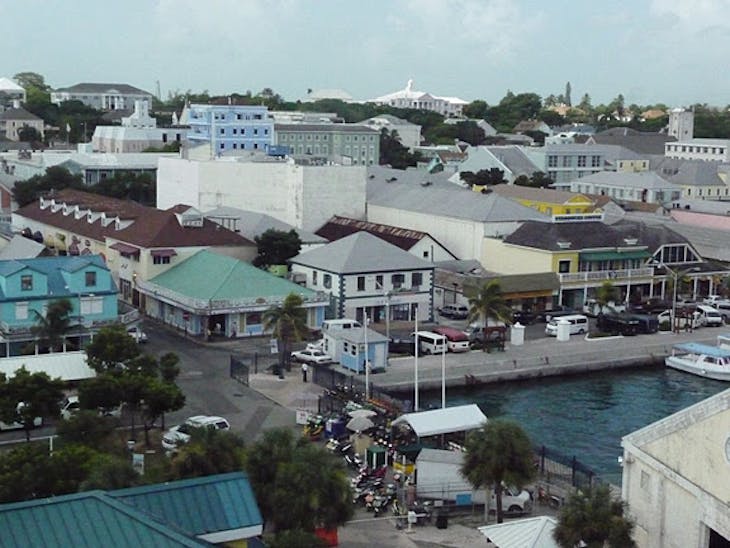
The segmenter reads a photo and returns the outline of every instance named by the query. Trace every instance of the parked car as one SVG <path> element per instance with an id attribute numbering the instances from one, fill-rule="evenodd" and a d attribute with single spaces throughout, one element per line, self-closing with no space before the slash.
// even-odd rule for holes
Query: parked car
<path id="1" fill-rule="evenodd" d="M 694 311 L 687 309 L 677 308 L 677 328 L 682 329 L 688 328 L 695 329 L 702 326 L 699 313 L 696 310 Z M 673 328 L 672 315 L 672 310 L 670 309 L 658 314 L 657 318 L 660 326 L 664 323 L 668 323 L 671 329 Z"/>
<path id="2" fill-rule="evenodd" d="M 389 353 L 398 354 L 404 354 L 415 355 L 415 338 L 411 337 L 407 337 L 401 338 L 391 336 L 389 340 L 388 349 Z"/>
<path id="3" fill-rule="evenodd" d="M 165 432 L 162 438 L 162 447 L 169 452 L 175 451 L 179 446 L 188 442 L 193 431 L 198 428 L 207 428 L 213 430 L 230 430 L 230 425 L 226 419 L 218 416 L 210 416 L 200 415 L 188 418 L 184 423 L 174 426 Z"/>
<path id="4" fill-rule="evenodd" d="M 562 316 L 577 314 L 580 313 L 569 307 L 561 306 L 558 307 L 550 310 L 543 311 L 538 317 L 541 321 L 549 322 L 553 319 Z"/>
<path id="5" fill-rule="evenodd" d="M 138 343 L 145 343 L 148 341 L 148 337 L 146 333 L 138 326 L 128 328 L 127 333 Z"/>
<path id="6" fill-rule="evenodd" d="M 631 336 L 638 334 L 642 329 L 641 323 L 637 317 L 630 314 L 599 314 L 597 317 L 597 325 L 602 331 L 616 335 Z"/>
<path id="7" fill-rule="evenodd" d="M 704 304 L 700 305 L 697 305 L 696 310 L 698 312 L 701 324 L 704 326 L 718 327 L 724 325 L 724 318 L 720 311 L 712 306 Z"/>
<path id="8" fill-rule="evenodd" d="M 333 362 L 332 357 L 320 350 L 312 348 L 307 348 L 300 351 L 295 351 L 291 353 L 291 358 L 296 361 L 309 364 L 328 364 Z"/>
<path id="9" fill-rule="evenodd" d="M 10 423 L 7 423 L 0 421 L 0 431 L 11 430 L 23 429 L 24 427 L 23 423 L 18 421 L 14 421 Z M 43 417 L 35 417 L 33 421 L 33 427 L 38 427 L 42 426 L 43 422 Z M 19 416 L 25 404 L 24 402 L 19 402 L 16 407 L 16 411 Z"/>
<path id="10" fill-rule="evenodd" d="M 515 310 L 512 314 L 512 323 L 518 323 L 518 322 L 522 325 L 530 325 L 535 322 L 537 318 L 537 314 L 531 311 L 527 310 Z"/>
<path id="11" fill-rule="evenodd" d="M 63 401 L 60 408 L 60 415 L 65 420 L 69 419 L 81 409 L 78 396 L 76 395 L 68 395 Z M 117 417 L 121 416 L 121 412 L 122 406 L 121 405 L 109 410 L 99 409 L 99 416 L 110 416 Z"/>
<path id="12" fill-rule="evenodd" d="M 469 308 L 465 305 L 449 304 L 444 306 L 438 310 L 439 314 L 444 317 L 454 319 L 467 319 L 469 312 Z"/>
<path id="13" fill-rule="evenodd" d="M 630 310 L 633 312 L 648 314 L 658 314 L 672 307 L 672 303 L 659 298 L 649 298 L 649 299 L 630 305 Z"/>
<path id="14" fill-rule="evenodd" d="M 511 486 L 503 486 L 502 497 L 502 503 L 503 511 L 513 515 L 530 513 L 532 510 L 532 499 L 530 493 L 523 489 L 521 490 Z M 496 497 L 492 489 L 489 507 L 489 513 L 496 512 Z"/>

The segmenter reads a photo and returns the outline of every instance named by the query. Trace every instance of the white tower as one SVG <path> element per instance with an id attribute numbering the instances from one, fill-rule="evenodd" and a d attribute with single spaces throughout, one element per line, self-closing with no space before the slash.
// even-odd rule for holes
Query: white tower
<path id="1" fill-rule="evenodd" d="M 693 139 L 694 123 L 694 112 L 692 111 L 681 108 L 675 108 L 670 111 L 668 129 L 668 134 L 674 137 L 679 141 L 685 141 Z"/>

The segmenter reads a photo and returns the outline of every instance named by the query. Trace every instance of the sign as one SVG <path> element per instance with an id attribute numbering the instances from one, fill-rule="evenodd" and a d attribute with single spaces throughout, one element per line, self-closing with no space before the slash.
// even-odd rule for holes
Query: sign
<path id="1" fill-rule="evenodd" d="M 190 313 L 186 311 L 184 311 L 182 315 L 183 320 L 188 321 L 190 318 Z"/>
<path id="2" fill-rule="evenodd" d="M 132 453 L 132 466 L 135 471 L 140 475 L 144 475 L 144 459 L 145 455 L 142 453 Z"/>
<path id="3" fill-rule="evenodd" d="M 301 409 L 296 409 L 296 424 L 303 425 L 307 424 L 308 420 L 312 415 L 309 411 Z"/>
<path id="4" fill-rule="evenodd" d="M 277 354 L 278 352 L 278 340 L 276 339 L 270 339 L 269 343 L 270 349 L 270 353 L 273 354 Z"/>

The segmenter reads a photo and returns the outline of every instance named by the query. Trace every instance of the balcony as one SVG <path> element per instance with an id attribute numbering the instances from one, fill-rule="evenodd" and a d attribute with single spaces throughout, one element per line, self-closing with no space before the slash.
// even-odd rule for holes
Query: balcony
<path id="1" fill-rule="evenodd" d="M 597 271 L 570 273 L 559 274 L 559 278 L 561 285 L 568 284 L 584 285 L 585 284 L 599 284 L 607 280 L 615 283 L 619 283 L 645 281 L 649 281 L 653 278 L 654 269 L 650 267 L 646 268 L 618 270 Z"/>

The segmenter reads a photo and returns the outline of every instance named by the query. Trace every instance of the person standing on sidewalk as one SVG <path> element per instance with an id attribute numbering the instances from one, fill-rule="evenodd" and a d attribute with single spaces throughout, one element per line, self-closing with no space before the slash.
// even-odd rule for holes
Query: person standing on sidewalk
<path id="1" fill-rule="evenodd" d="M 306 363 L 302 363 L 301 369 L 302 373 L 302 378 L 304 383 L 308 382 L 307 378 L 308 370 L 308 366 Z"/>

